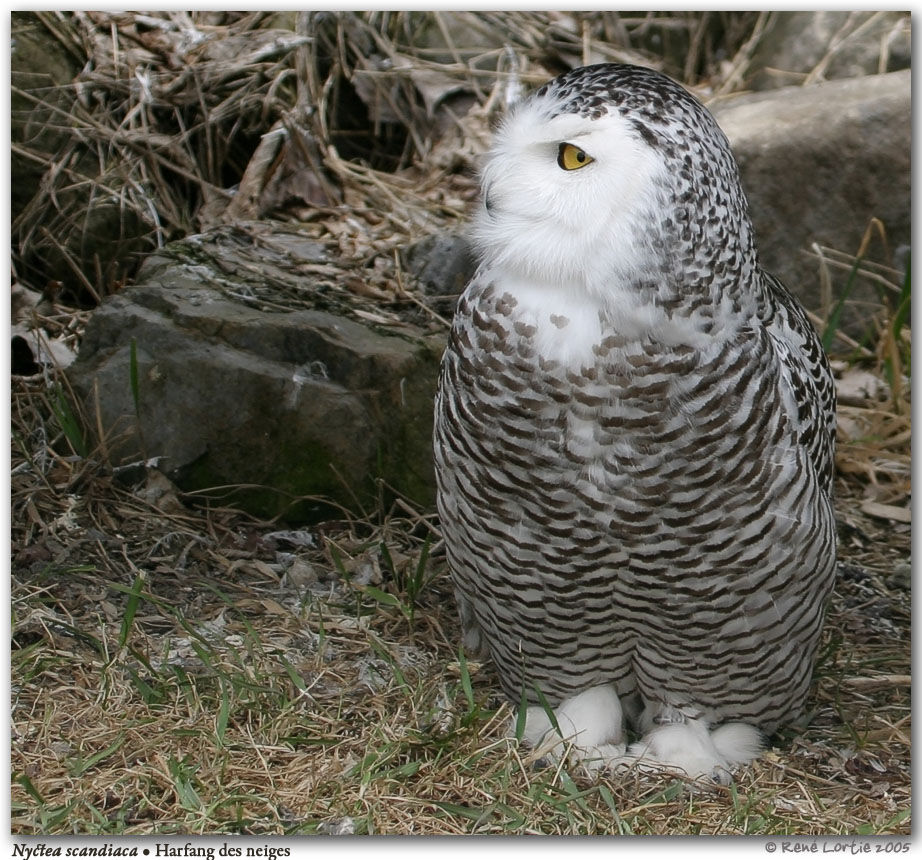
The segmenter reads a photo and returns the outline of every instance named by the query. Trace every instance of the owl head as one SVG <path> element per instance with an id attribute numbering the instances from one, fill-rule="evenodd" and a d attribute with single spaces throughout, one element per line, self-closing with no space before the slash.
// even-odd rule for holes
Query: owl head
<path id="1" fill-rule="evenodd" d="M 473 223 L 473 236 L 486 268 L 495 267 L 508 279 L 626 301 L 644 291 L 656 290 L 660 301 L 701 290 L 719 292 L 721 282 L 737 283 L 755 268 L 749 218 L 736 167 L 727 140 L 708 111 L 682 87 L 658 72 L 630 65 L 602 64 L 576 69 L 549 82 L 511 112 L 497 132 L 482 172 L 482 204 Z"/>

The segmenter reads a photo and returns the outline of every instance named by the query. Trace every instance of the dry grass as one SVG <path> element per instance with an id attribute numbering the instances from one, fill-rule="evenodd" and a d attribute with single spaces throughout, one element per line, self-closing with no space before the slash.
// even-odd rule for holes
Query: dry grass
<path id="1" fill-rule="evenodd" d="M 726 789 L 633 774 L 592 779 L 567 766 L 535 762 L 506 735 L 510 707 L 498 699 L 490 666 L 470 664 L 458 652 L 459 633 L 434 517 L 404 504 L 295 531 L 180 495 L 155 471 L 113 475 L 100 451 L 86 450 L 61 375 L 52 370 L 12 383 L 12 832 L 19 834 L 241 833 L 245 834 L 364 833 L 908 834 L 911 826 L 909 525 L 910 391 L 901 381 L 909 351 L 909 327 L 890 325 L 897 309 L 882 302 L 880 335 L 862 351 L 837 341 L 843 385 L 865 368 L 876 385 L 852 387 L 840 410 L 838 498 L 842 567 L 804 726 L 773 739 L 774 747 Z M 468 163 L 481 148 L 508 85 L 542 78 L 570 58 L 640 58 L 650 28 L 670 28 L 694 47 L 684 77 L 720 92 L 737 79 L 765 19 L 751 13 L 650 18 L 540 13 L 464 14 L 461 23 L 485 34 L 481 50 L 466 49 L 446 17 L 426 19 L 444 38 L 429 54 L 410 37 L 423 27 L 410 13 L 327 18 L 320 39 L 297 44 L 302 18 L 282 53 L 193 54 L 182 74 L 142 52 L 175 53 L 186 19 L 174 12 L 138 29 L 135 16 L 42 15 L 63 41 L 95 58 L 83 93 L 94 93 L 75 114 L 74 146 L 88 146 L 102 158 L 126 205 L 148 213 L 151 243 L 230 218 L 290 217 L 334 240 L 385 312 L 414 285 L 402 279 L 396 251 L 409 241 L 460 221 L 473 192 Z M 336 106 L 360 91 L 390 100 L 369 112 L 398 117 L 385 134 L 363 138 L 364 162 L 348 156 L 358 137 Z M 248 154 L 236 166 L 242 189 L 231 212 L 218 166 L 253 129 L 286 128 L 285 148 Z M 50 338 L 75 347 L 86 316 L 51 296 L 29 312 L 29 319 Z M 427 109 L 422 92 L 441 92 L 450 82 L 476 104 L 465 123 Z M 265 23 L 265 15 L 194 20 L 199 31 L 243 38 Z M 36 208 L 16 223 L 20 251 L 42 255 L 42 220 Z M 115 288 L 111 274 L 81 271 L 73 280 L 98 296 Z M 486 37 L 500 28 L 514 47 L 518 66 Z M 716 23 L 735 60 L 722 66 L 715 61 Z M 140 71 L 149 72 L 150 99 L 123 85 Z M 390 64 L 371 68 L 357 46 L 369 41 Z M 139 131 L 182 121 L 184 133 L 160 138 Z M 115 116 L 118 134 L 100 121 Z"/>
<path id="2" fill-rule="evenodd" d="M 399 506 L 379 521 L 331 522 L 309 532 L 285 532 L 225 510 L 179 508 L 167 492 L 152 505 L 150 488 L 122 489 L 86 462 L 50 456 L 41 472 L 16 456 L 20 470 L 14 475 L 13 686 L 13 831 L 20 833 L 313 833 L 339 830 L 361 833 L 839 833 L 909 833 L 910 771 L 908 547 L 908 532 L 848 513 L 843 575 L 832 607 L 806 729 L 784 737 L 730 789 L 692 790 L 680 782 L 635 775 L 592 781 L 571 768 L 536 764 L 505 735 L 510 709 L 497 699 L 489 668 L 459 662 L 457 621 L 438 547 L 420 564 L 427 542 L 439 539 L 432 519 Z M 53 422 L 46 418 L 44 439 L 55 440 Z"/>

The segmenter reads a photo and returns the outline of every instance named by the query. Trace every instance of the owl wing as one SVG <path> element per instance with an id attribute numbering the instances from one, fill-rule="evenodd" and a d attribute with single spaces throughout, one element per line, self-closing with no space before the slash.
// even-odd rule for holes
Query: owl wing
<path id="1" fill-rule="evenodd" d="M 801 443 L 809 452 L 821 486 L 832 496 L 836 423 L 836 400 L 833 376 L 819 337 L 801 305 L 780 281 L 772 275 L 764 273 L 770 309 L 766 324 L 787 372 L 797 403 L 798 411 L 797 418 Z"/>

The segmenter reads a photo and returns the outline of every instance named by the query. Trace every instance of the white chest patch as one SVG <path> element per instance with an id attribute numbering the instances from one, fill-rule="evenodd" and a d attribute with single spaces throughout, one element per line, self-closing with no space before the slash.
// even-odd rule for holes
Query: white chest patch
<path id="1" fill-rule="evenodd" d="M 534 284 L 504 275 L 494 280 L 494 289 L 501 295 L 508 295 L 516 301 L 514 314 L 516 321 L 535 327 L 534 340 L 535 351 L 546 361 L 556 361 L 567 367 L 592 366 L 596 361 L 594 349 L 608 336 L 614 334 L 630 343 L 650 339 L 669 347 L 684 345 L 707 352 L 714 348 L 713 336 L 703 330 L 703 320 L 695 318 L 670 317 L 663 308 L 653 303 L 643 303 L 626 290 L 612 289 L 606 297 L 599 297 L 589 294 L 581 287 L 556 287 Z"/>
<path id="2" fill-rule="evenodd" d="M 566 366 L 591 365 L 594 360 L 593 349 L 602 339 L 601 307 L 597 303 L 571 289 L 537 286 L 503 276 L 498 282 L 498 292 L 512 297 L 516 302 L 514 314 L 516 321 L 535 327 L 534 340 L 535 351 L 545 360 L 558 362 Z"/>

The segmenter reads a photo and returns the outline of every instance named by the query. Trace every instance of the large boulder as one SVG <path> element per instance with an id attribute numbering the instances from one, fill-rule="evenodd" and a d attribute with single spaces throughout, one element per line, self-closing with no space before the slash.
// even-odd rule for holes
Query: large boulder
<path id="1" fill-rule="evenodd" d="M 264 224 L 251 242 L 240 229 L 218 231 L 170 245 L 144 262 L 137 284 L 104 302 L 89 321 L 77 360 L 68 376 L 82 403 L 91 428 L 102 428 L 101 446 L 115 466 L 156 458 L 159 469 L 186 491 L 224 487 L 214 494 L 261 515 L 308 519 L 330 513 L 324 499 L 351 508 L 373 505 L 382 489 L 377 479 L 423 506 L 433 501 L 431 449 L 432 400 L 443 339 L 423 336 L 404 326 L 396 335 L 319 307 L 322 290 L 313 290 L 304 269 L 323 264 L 322 248 L 284 228 L 271 233 Z"/>
<path id="2" fill-rule="evenodd" d="M 746 82 L 751 89 L 764 90 L 776 87 L 852 77 L 858 77 L 906 69 L 911 66 L 911 17 L 908 12 L 892 11 L 820 11 L 772 12 L 748 66 L 753 70 Z"/>
<path id="3" fill-rule="evenodd" d="M 867 259 L 903 268 L 911 239 L 911 71 L 840 80 L 802 87 L 786 87 L 762 93 L 737 96 L 710 106 L 729 139 L 739 164 L 752 215 L 762 263 L 784 281 L 812 311 L 819 308 L 819 261 L 809 253 L 814 244 L 855 255 L 872 218 L 880 219 L 886 230 L 887 248 L 877 239 L 868 248 Z M 870 282 L 859 282 L 849 298 L 879 306 L 879 297 Z M 830 269 L 834 298 L 844 291 L 848 270 Z M 855 309 L 846 318 L 846 325 L 857 333 L 867 321 L 866 310 Z"/>

